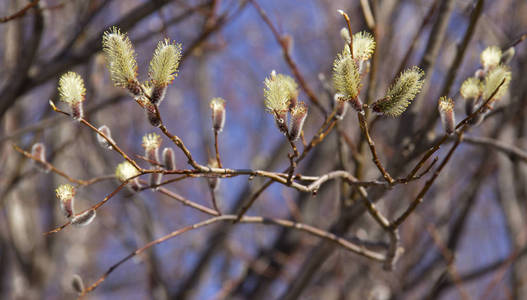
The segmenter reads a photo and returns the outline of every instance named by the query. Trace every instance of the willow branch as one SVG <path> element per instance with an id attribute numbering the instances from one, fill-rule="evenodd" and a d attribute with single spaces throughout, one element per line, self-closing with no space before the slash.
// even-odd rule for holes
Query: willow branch
<path id="1" fill-rule="evenodd" d="M 295 229 L 332 242 L 340 246 L 344 249 L 372 260 L 381 262 L 384 261 L 384 256 L 376 252 L 364 248 L 334 234 L 312 226 L 305 224 L 283 219 L 268 218 L 258 216 L 256 217 L 244 217 L 239 221 L 242 223 L 253 223 L 267 225 L 275 225 L 288 228 Z M 160 238 L 150 242 L 142 247 L 137 249 L 113 265 L 97 280 L 91 285 L 83 290 L 80 296 L 83 296 L 97 288 L 114 270 L 133 257 L 140 254 L 150 248 L 187 232 L 220 222 L 233 221 L 237 219 L 237 215 L 224 215 L 211 218 L 201 222 L 190 225 L 174 231 Z"/>
<path id="2" fill-rule="evenodd" d="M 389 184 L 393 184 L 394 180 L 386 170 L 380 161 L 378 157 L 374 142 L 373 141 L 371 137 L 369 132 L 368 125 L 363 112 L 360 112 L 356 115 L 358 115 L 359 124 L 368 144 L 372 155 L 372 159 L 374 163 L 377 167 L 381 173 L 383 177 Z"/>
<path id="3" fill-rule="evenodd" d="M 47 170 L 55 173 L 60 176 L 65 178 L 68 182 L 74 183 L 80 186 L 85 186 L 93 184 L 101 181 L 110 179 L 114 179 L 116 177 L 113 175 L 107 175 L 95 177 L 87 180 L 75 179 L 68 175 L 64 172 L 58 169 L 52 164 L 46 161 L 44 161 L 39 158 L 32 155 L 28 152 L 22 149 L 13 143 L 12 147 L 18 152 L 22 154 L 26 157 L 45 166 Z"/>
<path id="4" fill-rule="evenodd" d="M 87 126 L 98 134 L 102 137 L 107 141 L 109 145 L 111 145 L 113 150 L 117 152 L 126 160 L 134 166 L 137 170 L 142 171 L 144 170 L 132 159 L 111 139 L 102 132 L 100 131 L 89 122 L 83 118 L 78 121 L 83 124 Z M 56 107 L 54 103 L 50 99 L 49 103 L 53 110 L 56 112 L 63 114 L 67 116 L 71 116 L 70 114 Z"/>
<path id="5" fill-rule="evenodd" d="M 33 7 L 37 6 L 40 0 L 34 0 L 29 3 L 21 9 L 13 14 L 0 18 L 0 23 L 5 23 L 17 18 L 19 18 L 23 16 Z"/>

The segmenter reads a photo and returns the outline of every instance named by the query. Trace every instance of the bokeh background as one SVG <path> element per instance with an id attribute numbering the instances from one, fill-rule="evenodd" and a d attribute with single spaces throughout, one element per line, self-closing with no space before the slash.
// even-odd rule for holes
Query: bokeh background
<path id="1" fill-rule="evenodd" d="M 86 118 L 95 125 L 109 125 L 114 139 L 127 153 L 142 154 L 141 136 L 156 130 L 148 122 L 141 108 L 122 90 L 112 86 L 101 51 L 101 34 L 114 24 L 128 33 L 136 49 L 141 80 L 147 79 L 147 67 L 158 41 L 166 37 L 182 43 L 184 55 L 179 72 L 159 110 L 169 130 L 181 137 L 197 161 L 205 164 L 215 150 L 208 103 L 213 96 L 226 98 L 227 120 L 219 141 L 223 164 L 231 168 L 250 168 L 280 171 L 288 166 L 288 144 L 263 106 L 263 80 L 273 71 L 293 75 L 281 47 L 251 1 L 236 0 L 111 1 L 43 0 L 19 17 L 0 24 L 0 299 L 69 299 L 77 297 L 71 286 L 72 275 L 79 274 L 88 285 L 101 276 L 111 265 L 148 242 L 184 226 L 204 220 L 207 216 L 149 189 L 135 195 L 122 191 L 97 211 L 96 221 L 86 227 L 70 228 L 46 237 L 43 233 L 67 221 L 60 212 L 54 189 L 67 180 L 55 174 L 37 172 L 30 161 L 12 148 L 13 143 L 28 151 L 35 142 L 45 143 L 48 161 L 74 178 L 85 179 L 112 174 L 123 158 L 98 146 L 93 131 L 50 109 L 48 99 L 58 100 L 56 85 L 60 75 L 72 69 L 82 75 L 87 87 Z M 511 64 L 513 77 L 510 90 L 482 125 L 469 131 L 468 137 L 487 137 L 520 149 L 512 154 L 484 144 L 464 141 L 418 209 L 401 228 L 401 246 L 405 249 L 393 272 L 383 271 L 382 266 L 308 235 L 271 226 L 218 224 L 178 236 L 119 266 L 87 299 L 525 299 L 527 292 L 526 223 L 527 175 L 525 151 L 527 84 L 523 75 L 527 65 L 527 45 L 519 42 Z M 373 136 L 382 160 L 393 175 L 404 176 L 434 139 L 442 133 L 435 110 L 438 97 L 444 94 L 454 97 L 459 120 L 464 117 L 463 99 L 458 96 L 459 85 L 479 67 L 479 53 L 491 44 L 506 49 L 527 31 L 527 2 L 520 0 L 487 1 L 479 0 L 408 0 L 396 1 L 257 0 L 280 34 L 290 42 L 290 53 L 304 79 L 328 111 L 332 105 L 331 70 L 333 60 L 344 44 L 339 31 L 346 24 L 337 10 L 342 9 L 350 15 L 353 31 L 375 32 L 377 44 L 373 77 L 365 80 L 362 94 L 368 102 L 382 97 L 400 68 L 417 65 L 427 71 L 427 86 L 405 114 L 396 119 L 371 117 Z M 330 181 L 314 196 L 275 183 L 262 194 L 248 214 L 292 219 L 339 232 L 343 237 L 373 240 L 372 247 L 384 247 L 388 238 L 369 215 L 355 213 L 361 203 L 353 203 L 354 191 L 340 181 Z M 318 175 L 344 168 L 366 181 L 380 178 L 361 137 L 356 115 L 351 112 L 299 167 L 298 173 Z M 222 180 L 217 196 L 223 211 L 235 211 L 264 181 L 241 176 Z M 381 191 L 371 190 L 379 207 L 391 220 L 400 214 L 424 184 L 423 180 Z M 210 207 L 210 193 L 205 178 L 193 178 L 171 184 L 168 188 L 193 201 Z M 119 185 L 114 179 L 79 188 L 76 204 L 79 210 L 93 206 Z M 304 135 L 311 138 L 325 119 L 302 90 L 299 98 L 310 106 Z M 10 16 L 29 4 L 26 0 L 0 1 L 0 17 Z M 376 24 L 367 23 L 364 11 L 366 3 L 372 10 Z M 185 156 L 176 149 L 177 166 L 187 168 Z M 446 153 L 443 148 L 437 153 L 441 159 Z M 467 48 L 461 46 L 468 35 Z M 165 137 L 163 146 L 171 145 Z"/>

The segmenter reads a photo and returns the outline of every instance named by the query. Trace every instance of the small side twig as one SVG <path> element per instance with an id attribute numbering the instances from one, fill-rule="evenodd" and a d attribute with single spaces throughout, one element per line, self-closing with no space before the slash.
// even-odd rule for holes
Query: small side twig
<path id="1" fill-rule="evenodd" d="M 11 146 L 18 152 L 22 154 L 26 157 L 46 166 L 47 169 L 66 179 L 68 181 L 76 184 L 80 186 L 85 186 L 93 184 L 101 181 L 115 178 L 115 175 L 107 175 L 95 177 L 87 180 L 76 179 L 71 177 L 64 172 L 58 169 L 52 164 L 46 161 L 43 161 L 36 157 L 32 155 L 15 144 Z"/>
<path id="2" fill-rule="evenodd" d="M 137 170 L 142 171 L 144 170 L 132 159 L 118 146 L 117 146 L 115 142 L 100 131 L 89 122 L 83 118 L 79 120 L 81 123 L 87 126 L 105 139 L 108 143 L 108 144 L 112 146 L 112 149 L 119 153 L 122 157 L 133 165 Z M 67 116 L 71 116 L 70 114 L 56 107 L 54 103 L 50 99 L 49 103 L 53 110 L 56 112 L 63 114 Z"/>
<path id="3" fill-rule="evenodd" d="M 372 159 L 374 163 L 377 167 L 386 181 L 390 184 L 394 184 L 394 180 L 386 170 L 383 166 L 378 157 L 374 142 L 373 141 L 370 135 L 367 122 L 365 118 L 365 116 L 363 112 L 359 112 L 358 115 L 357 113 L 360 126 L 369 146 L 372 155 Z"/>

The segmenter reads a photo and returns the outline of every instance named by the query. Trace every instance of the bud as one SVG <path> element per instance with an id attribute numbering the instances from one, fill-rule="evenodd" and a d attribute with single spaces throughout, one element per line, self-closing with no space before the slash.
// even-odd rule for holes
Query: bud
<path id="1" fill-rule="evenodd" d="M 150 188 L 151 186 L 153 190 L 157 190 L 159 189 L 158 185 L 161 183 L 162 179 L 162 174 L 160 173 L 151 173 L 150 175 L 149 182 Z M 154 169 L 159 170 L 161 169 L 156 167 L 156 168 Z"/>
<path id="2" fill-rule="evenodd" d="M 167 39 L 159 42 L 149 66 L 149 76 L 154 87 L 152 95 L 150 99 L 154 105 L 159 105 L 163 99 L 166 93 L 166 88 L 177 76 L 182 47 L 181 44 L 176 44 Z"/>
<path id="3" fill-rule="evenodd" d="M 163 162 L 165 169 L 171 171 L 176 170 L 176 166 L 174 150 L 172 148 L 168 147 L 165 147 L 162 152 Z"/>
<path id="4" fill-rule="evenodd" d="M 221 98 L 213 98 L 210 103 L 210 107 L 212 111 L 212 119 L 213 129 L 217 132 L 221 132 L 223 129 L 225 121 L 225 117 L 226 113 L 225 108 L 225 100 Z"/>
<path id="5" fill-rule="evenodd" d="M 394 117 L 401 115 L 406 109 L 414 98 L 420 92 L 424 82 L 424 72 L 417 67 L 413 67 L 413 68 L 405 70 L 396 80 L 394 84 L 390 87 L 385 97 L 375 102 L 372 107 L 375 112 Z"/>
<path id="6" fill-rule="evenodd" d="M 465 100 L 465 112 L 467 116 L 468 116 L 475 112 L 476 110 L 476 103 L 478 100 L 478 98 L 469 98 Z"/>
<path id="7" fill-rule="evenodd" d="M 509 64 L 513 57 L 514 57 L 515 53 L 515 47 L 510 47 L 504 52 L 503 53 L 501 59 L 500 64 Z"/>
<path id="8" fill-rule="evenodd" d="M 460 91 L 460 92 L 463 98 L 467 99 L 472 98 L 478 98 L 480 97 L 482 88 L 481 83 L 479 79 L 475 77 L 470 77 L 465 80 L 461 86 Z"/>
<path id="9" fill-rule="evenodd" d="M 142 141 L 142 146 L 145 150 L 145 157 L 150 160 L 153 164 L 154 165 L 160 161 L 159 158 L 159 148 L 161 144 L 162 140 L 161 136 L 159 134 L 155 133 L 150 133 L 143 136 Z"/>
<path id="10" fill-rule="evenodd" d="M 347 112 L 348 108 L 347 102 L 343 94 L 336 93 L 334 96 L 335 106 L 335 118 L 339 120 L 342 120 Z"/>
<path id="11" fill-rule="evenodd" d="M 152 92 L 150 98 L 150 102 L 151 100 L 154 105 L 159 105 L 165 97 L 167 88 L 167 86 L 163 86 L 155 85 L 154 87 L 153 85 Z"/>
<path id="12" fill-rule="evenodd" d="M 276 123 L 279 130 L 285 134 L 288 132 L 287 125 L 287 114 L 291 103 L 296 103 L 298 93 L 296 84 L 292 78 L 286 75 L 278 74 L 273 70 L 270 77 L 267 77 L 264 82 L 265 87 L 264 89 L 265 105 L 268 112 L 273 114 Z"/>
<path id="13" fill-rule="evenodd" d="M 71 284 L 74 291 L 80 294 L 84 291 L 84 284 L 82 279 L 79 275 L 75 274 L 73 276 Z"/>
<path id="14" fill-rule="evenodd" d="M 156 165 L 160 162 L 159 155 L 159 149 L 162 141 L 161 136 L 155 133 L 151 133 L 144 136 L 142 141 L 142 145 L 145 150 L 145 156 L 149 159 L 151 164 L 153 165 L 156 170 L 160 168 Z M 150 186 L 152 186 L 160 184 L 162 179 L 162 173 L 150 173 Z M 153 188 L 156 190 L 158 188 Z"/>
<path id="15" fill-rule="evenodd" d="M 46 173 L 48 173 L 50 170 L 49 166 L 46 163 L 45 151 L 45 147 L 43 143 L 35 143 L 32 147 L 31 151 L 31 155 L 39 161 L 33 160 L 34 165 L 40 170 Z"/>
<path id="16" fill-rule="evenodd" d="M 364 31 L 353 34 L 353 58 L 361 61 L 365 61 L 371 58 L 376 46 L 373 36 L 369 32 Z"/>
<path id="17" fill-rule="evenodd" d="M 72 186 L 68 184 L 62 184 L 55 190 L 56 196 L 60 203 L 60 207 L 62 211 L 67 218 L 71 218 L 74 214 L 74 209 L 73 205 L 74 205 L 75 188 Z"/>
<path id="18" fill-rule="evenodd" d="M 104 137 L 97 133 L 96 132 L 96 137 L 98 142 L 101 146 L 102 147 L 107 149 L 112 150 L 112 146 L 111 145 Z M 102 125 L 98 130 L 104 134 L 110 141 L 114 143 L 114 142 L 111 136 L 111 132 L 108 126 L 104 125 Z"/>
<path id="19" fill-rule="evenodd" d="M 362 112 L 363 110 L 363 104 L 360 98 L 360 96 L 356 96 L 358 97 L 349 100 L 350 105 L 358 112 Z"/>
<path id="20" fill-rule="evenodd" d="M 339 33 L 340 33 L 341 38 L 347 43 L 349 43 L 350 39 L 350 34 L 348 29 L 344 27 L 342 27 Z"/>
<path id="21" fill-rule="evenodd" d="M 438 108 L 442 124 L 447 134 L 452 134 L 455 130 L 455 122 L 454 103 L 452 99 L 453 98 L 448 98 L 444 96 L 439 99 L 438 106 Z"/>
<path id="22" fill-rule="evenodd" d="M 300 102 L 292 109 L 291 113 L 290 128 L 289 136 L 292 141 L 294 141 L 298 139 L 299 138 L 302 131 L 305 120 L 307 116 L 307 111 L 308 113 L 307 107 L 304 102 Z"/>
<path id="23" fill-rule="evenodd" d="M 85 99 L 85 95 L 86 91 L 85 89 L 83 80 L 80 75 L 74 72 L 69 72 L 62 75 L 59 80 L 59 84 L 58 89 L 60 97 L 60 100 L 68 104 L 70 108 L 71 115 L 74 119 L 80 121 L 83 117 L 83 107 L 82 103 Z"/>
<path id="24" fill-rule="evenodd" d="M 94 209 L 90 209 L 78 215 L 74 216 L 71 220 L 71 224 L 77 226 L 85 226 L 90 224 L 94 219 L 96 215 L 96 211 Z"/>
<path id="25" fill-rule="evenodd" d="M 151 125 L 155 127 L 160 127 L 161 125 L 161 120 L 157 112 L 157 109 L 155 105 L 147 101 L 142 104 L 144 104 L 144 108 L 148 119 Z"/>
<path id="26" fill-rule="evenodd" d="M 361 86 L 360 73 L 357 65 L 351 57 L 348 47 L 343 52 L 338 54 L 334 62 L 333 67 L 333 84 L 337 93 L 343 94 L 345 99 L 352 99 L 356 98 L 359 94 Z"/>
<path id="27" fill-rule="evenodd" d="M 273 70 L 270 77 L 267 77 L 264 82 L 265 86 L 264 93 L 266 110 L 271 113 L 278 112 L 286 111 L 296 106 L 298 95 L 298 86 L 292 77 L 282 74 L 278 74 Z"/>
<path id="28" fill-rule="evenodd" d="M 131 96 L 135 99 L 141 98 L 143 95 L 143 91 L 141 88 L 141 84 L 135 79 L 131 79 L 133 80 L 129 80 L 124 86 L 128 91 Z"/>
<path id="29" fill-rule="evenodd" d="M 123 183 L 127 181 L 129 179 L 133 177 L 136 177 L 130 181 L 129 186 L 130 189 L 135 192 L 139 191 L 142 187 L 138 180 L 136 176 L 140 174 L 139 170 L 136 169 L 130 162 L 126 161 L 120 163 L 116 168 L 115 174 L 119 181 Z"/>
<path id="30" fill-rule="evenodd" d="M 135 52 L 131 42 L 126 34 L 120 32 L 120 30 L 116 27 L 112 27 L 110 30 L 105 32 L 103 36 L 102 47 L 106 62 L 107 69 L 109 70 L 111 78 L 115 86 L 125 88 L 131 93 L 134 98 L 140 97 L 142 93 L 139 82 L 137 80 L 137 63 L 135 57 Z"/>
<path id="31" fill-rule="evenodd" d="M 480 80 L 476 77 L 470 77 L 465 80 L 461 86 L 460 91 L 461 95 L 465 100 L 465 111 L 467 115 L 472 114 L 475 110 L 476 103 L 480 97 L 482 90 L 482 86 Z"/>
<path id="32" fill-rule="evenodd" d="M 287 123 L 288 119 L 287 110 L 283 111 L 275 111 L 274 114 L 275 121 L 278 128 L 284 135 L 288 132 Z"/>
<path id="33" fill-rule="evenodd" d="M 482 64 L 485 70 L 488 70 L 495 67 L 499 64 L 501 59 L 502 53 L 500 48 L 496 46 L 488 46 L 480 55 L 481 64 Z"/>
<path id="34" fill-rule="evenodd" d="M 485 77 L 483 91 L 482 95 L 483 101 L 487 100 L 494 94 L 492 102 L 493 101 L 497 100 L 504 96 L 508 89 L 510 83 L 511 77 L 511 72 L 509 66 L 501 65 L 496 67 L 489 71 Z M 500 85 L 504 80 L 504 82 L 500 87 Z M 498 90 L 495 94 L 496 88 Z"/>

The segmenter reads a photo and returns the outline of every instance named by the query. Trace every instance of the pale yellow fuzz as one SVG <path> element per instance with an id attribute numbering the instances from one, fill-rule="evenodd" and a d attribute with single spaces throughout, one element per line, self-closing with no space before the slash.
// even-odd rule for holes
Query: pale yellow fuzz
<path id="1" fill-rule="evenodd" d="M 338 54 L 334 62 L 333 67 L 333 82 L 335 89 L 338 93 L 343 94 L 347 100 L 353 99 L 357 97 L 359 93 L 361 85 L 359 72 L 357 64 L 354 62 L 349 53 L 349 48 L 342 51 L 344 52 Z"/>
<path id="2" fill-rule="evenodd" d="M 479 79 L 475 77 L 470 77 L 465 80 L 461 86 L 460 91 L 461 94 L 463 98 L 468 99 L 472 99 L 477 98 L 481 95 L 482 89 L 482 87 L 481 83 Z"/>
<path id="3" fill-rule="evenodd" d="M 454 108 L 454 102 L 452 99 L 445 96 L 444 96 L 439 99 L 438 108 L 441 112 L 451 112 Z"/>
<path id="4" fill-rule="evenodd" d="M 501 65 L 496 67 L 489 71 L 485 77 L 484 82 L 483 94 L 482 95 L 484 101 L 488 100 L 495 91 L 499 88 L 499 90 L 494 94 L 493 99 L 495 100 L 499 99 L 504 96 L 507 91 L 508 90 L 511 78 L 511 72 L 509 66 Z M 502 82 L 504 83 L 499 87 Z"/>
<path id="5" fill-rule="evenodd" d="M 171 83 L 177 75 L 182 48 L 180 44 L 176 44 L 167 39 L 159 42 L 155 51 L 149 67 L 149 73 L 152 83 L 157 86 L 165 86 Z"/>
<path id="6" fill-rule="evenodd" d="M 126 34 L 120 32 L 120 30 L 116 27 L 112 27 L 109 31 L 105 32 L 103 38 L 103 52 L 106 60 L 106 64 L 110 74 L 110 76 L 115 86 L 124 87 L 136 78 L 137 74 L 137 65 L 135 57 L 135 52 L 131 42 Z"/>
<path id="7" fill-rule="evenodd" d="M 131 178 L 140 174 L 138 170 L 130 163 L 130 162 L 127 161 L 120 163 L 116 168 L 115 174 L 118 179 L 122 182 L 123 182 Z"/>
<path id="8" fill-rule="evenodd" d="M 58 89 L 61 101 L 71 104 L 73 104 L 84 101 L 86 91 L 83 80 L 80 75 L 74 72 L 68 72 L 61 76 L 59 80 Z"/>
<path id="9" fill-rule="evenodd" d="M 162 140 L 161 136 L 159 134 L 155 133 L 150 133 L 143 136 L 142 141 L 142 147 L 147 150 L 159 148 L 161 144 Z"/>
<path id="10" fill-rule="evenodd" d="M 268 112 L 282 112 L 287 110 L 291 97 L 296 96 L 298 92 L 296 90 L 296 84 L 292 78 L 288 76 L 281 74 L 277 74 L 273 71 L 270 77 L 267 77 L 264 81 L 264 89 L 265 107 Z"/>
<path id="11" fill-rule="evenodd" d="M 63 201 L 68 200 L 73 198 L 75 194 L 75 189 L 72 185 L 66 184 L 62 184 L 55 190 L 56 196 L 59 200 Z"/>
<path id="12" fill-rule="evenodd" d="M 496 66 L 500 63 L 502 52 L 500 48 L 496 46 L 489 46 L 483 51 L 482 52 L 480 56 L 481 63 L 486 69 L 495 67 Z"/>

